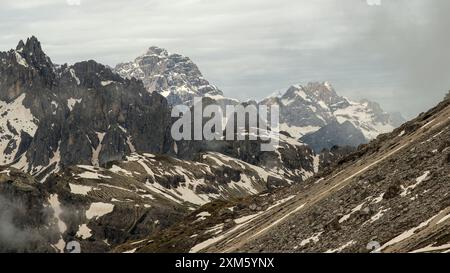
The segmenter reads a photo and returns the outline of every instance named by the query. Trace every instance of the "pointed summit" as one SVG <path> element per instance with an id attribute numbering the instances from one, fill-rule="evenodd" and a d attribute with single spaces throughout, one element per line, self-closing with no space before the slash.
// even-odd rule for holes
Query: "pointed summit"
<path id="1" fill-rule="evenodd" d="M 298 99 L 309 102 L 314 101 L 318 102 L 321 101 L 323 105 L 322 106 L 326 105 L 330 106 L 337 103 L 341 103 L 345 101 L 345 99 L 337 94 L 334 89 L 329 82 L 310 82 L 305 85 L 298 84 L 296 85 L 292 85 L 280 98 L 293 102 Z"/>
<path id="2" fill-rule="evenodd" d="M 25 46 L 24 42 L 22 41 L 24 40 L 20 40 L 16 48 L 16 51 L 20 51 L 19 52 L 23 51 L 23 49 Z"/>
<path id="3" fill-rule="evenodd" d="M 36 67 L 52 66 L 52 63 L 50 59 L 44 52 L 42 49 L 41 44 L 38 39 L 34 36 L 28 38 L 25 43 L 21 40 L 18 45 L 16 50 L 21 53 L 26 60 L 31 64 Z"/>
<path id="4" fill-rule="evenodd" d="M 32 36 L 25 41 L 20 40 L 14 52 L 16 60 L 19 64 L 28 68 L 37 70 L 42 75 L 44 79 L 47 84 L 51 84 L 55 78 L 54 66 L 50 58 L 46 55 L 42 49 L 41 44 L 35 36 Z"/>
<path id="5" fill-rule="evenodd" d="M 150 47 L 149 47 L 145 55 L 155 55 L 162 56 L 166 57 L 170 55 L 167 50 L 156 46 L 152 46 Z"/>

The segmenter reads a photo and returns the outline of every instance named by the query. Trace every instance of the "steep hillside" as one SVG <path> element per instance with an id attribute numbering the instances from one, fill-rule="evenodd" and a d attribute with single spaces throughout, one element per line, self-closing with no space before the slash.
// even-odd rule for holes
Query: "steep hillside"
<path id="1" fill-rule="evenodd" d="M 362 146 L 354 153 L 304 183 L 234 202 L 205 207 L 193 213 L 180 224 L 159 235 L 159 240 L 154 238 L 132 245 L 133 252 L 153 252 L 161 245 L 165 251 L 206 252 L 366 252 L 374 251 L 391 252 L 448 252 L 450 248 L 450 198 L 450 100 L 446 99 L 436 107 L 388 134 L 382 135 L 370 143 Z M 205 209 L 209 214 L 201 225 L 201 229 L 185 228 L 189 223 L 196 224 L 194 218 Z M 129 250 L 131 246 L 125 243 L 117 251 Z"/>

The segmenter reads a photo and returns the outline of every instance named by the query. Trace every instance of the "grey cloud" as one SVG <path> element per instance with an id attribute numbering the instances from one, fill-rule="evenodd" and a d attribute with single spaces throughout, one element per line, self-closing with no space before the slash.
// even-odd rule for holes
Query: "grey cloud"
<path id="1" fill-rule="evenodd" d="M 368 6 L 365 0 L 281 0 L 277 1 L 265 0 L 131 0 L 126 2 L 117 0 L 81 0 L 81 6 L 68 6 L 66 0 L 24 1 L 3 0 L 0 12 L 0 48 L 7 49 L 15 46 L 18 40 L 34 34 L 40 39 L 49 55 L 58 63 L 93 59 L 111 65 L 132 59 L 153 44 L 191 57 L 199 66 L 207 78 L 224 90 L 226 95 L 239 98 L 261 98 L 276 90 L 287 88 L 290 84 L 316 80 L 333 82 L 339 92 L 352 98 L 369 98 L 379 102 L 390 111 L 400 111 L 410 117 L 430 107 L 442 98 L 450 86 L 449 40 L 446 29 L 450 24 L 447 14 L 450 3 L 445 0 L 383 0 L 381 6 Z"/>

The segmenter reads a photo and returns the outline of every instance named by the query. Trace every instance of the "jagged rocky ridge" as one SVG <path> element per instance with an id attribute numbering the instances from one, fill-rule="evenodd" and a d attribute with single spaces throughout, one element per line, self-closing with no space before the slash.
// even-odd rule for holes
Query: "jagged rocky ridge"
<path id="1" fill-rule="evenodd" d="M 168 135 L 170 123 L 169 108 L 165 99 L 157 93 L 148 94 L 140 81 L 123 79 L 108 68 L 93 61 L 77 63 L 71 66 L 65 65 L 60 66 L 54 65 L 44 53 L 38 40 L 33 36 L 24 43 L 20 42 L 16 50 L 0 53 L 0 103 L 2 136 L 0 141 L 3 154 L 1 164 L 13 164 L 18 168 L 33 174 L 46 173 L 74 164 L 101 165 L 112 160 L 119 160 L 132 152 L 147 152 L 162 153 L 170 151 L 171 144 Z"/>
<path id="2" fill-rule="evenodd" d="M 450 101 L 448 97 L 434 108 L 397 128 L 391 133 L 382 135 L 340 160 L 302 184 L 297 184 L 272 192 L 246 198 L 237 202 L 215 202 L 201 208 L 176 225 L 147 240 L 133 244 L 128 243 L 118 247 L 115 251 L 158 252 L 295 252 L 450 252 L 450 198 Z M 196 221 L 199 215 L 206 216 L 200 221 Z"/>
<path id="3" fill-rule="evenodd" d="M 343 146 L 348 145 L 356 147 L 369 141 L 375 138 L 380 134 L 389 132 L 402 124 L 405 120 L 398 114 L 389 114 L 383 111 L 378 104 L 367 100 L 363 100 L 359 102 L 355 102 L 338 95 L 330 83 L 326 82 L 322 83 L 316 82 L 305 85 L 296 85 L 292 86 L 284 93 L 268 97 L 259 103 L 266 105 L 279 105 L 280 109 L 280 129 L 289 132 L 292 136 L 297 138 L 314 148 L 316 152 L 320 152 L 324 148 L 329 148 L 335 145 Z"/>

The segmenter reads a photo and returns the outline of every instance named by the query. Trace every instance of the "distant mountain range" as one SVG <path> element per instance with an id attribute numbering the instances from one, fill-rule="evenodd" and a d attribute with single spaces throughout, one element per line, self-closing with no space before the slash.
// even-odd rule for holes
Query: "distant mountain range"
<path id="1" fill-rule="evenodd" d="M 335 145 L 342 146 L 352 146 L 356 147 L 360 144 L 366 143 L 375 138 L 380 134 L 389 132 L 399 126 L 405 121 L 400 114 L 391 114 L 387 113 L 376 103 L 367 100 L 363 100 L 359 102 L 352 101 L 344 97 L 338 95 L 330 83 L 326 82 L 321 83 L 313 82 L 306 85 L 295 85 L 290 87 L 286 92 L 268 97 L 259 103 L 269 105 L 279 105 L 281 114 L 280 121 L 280 129 L 286 131 L 292 136 L 297 138 L 309 145 L 318 153 L 325 148 L 330 148 Z"/>
<path id="2" fill-rule="evenodd" d="M 314 148 L 317 153 L 325 148 L 329 149 L 333 146 L 351 146 L 356 147 L 373 139 L 380 134 L 389 132 L 406 121 L 400 114 L 390 114 L 385 112 L 377 103 L 366 100 L 355 102 L 338 95 L 329 82 L 320 83 L 314 82 L 306 85 L 293 85 L 285 92 L 270 96 L 258 103 L 266 105 L 279 105 L 281 110 L 280 129 L 289 133 L 292 137 L 297 138 Z M 222 91 L 205 79 L 197 66 L 187 57 L 177 54 L 170 54 L 167 50 L 156 47 L 150 47 L 144 55 L 137 57 L 133 62 L 118 64 L 114 70 L 123 78 L 135 78 L 143 81 L 145 87 L 150 93 L 156 92 L 166 97 L 170 105 L 184 104 L 192 106 L 193 97 L 206 97 L 213 98 L 221 104 L 238 104 L 238 101 L 224 96 Z M 314 133 L 310 138 L 303 136 Z"/>
<path id="3" fill-rule="evenodd" d="M 133 62 L 119 65 L 113 69 L 92 60 L 72 64 L 57 65 L 47 56 L 35 36 L 20 42 L 16 48 L 0 54 L 0 207 L 8 213 L 0 213 L 0 251 L 62 252 L 66 243 L 73 240 L 80 241 L 85 252 L 108 252 L 123 244 L 155 235 L 178 223 L 202 207 L 217 203 L 223 205 L 232 200 L 243 200 L 249 196 L 263 195 L 303 182 L 319 174 L 332 171 L 341 160 L 356 150 L 356 146 L 394 128 L 401 121 L 397 117 L 383 112 L 377 104 L 366 101 L 354 102 L 338 96 L 329 83 L 311 83 L 305 86 L 292 86 L 286 93 L 263 100 L 260 104 L 279 104 L 281 111 L 281 132 L 278 146 L 271 152 L 260 151 L 261 141 L 174 141 L 170 135 L 170 129 L 174 121 L 170 116 L 172 106 L 181 103 L 191 107 L 195 96 L 203 97 L 204 103 L 237 104 L 241 102 L 225 97 L 219 89 L 203 78 L 197 66 L 188 58 L 154 47 Z M 223 210 L 220 215 L 230 228 L 234 225 L 233 216 L 249 210 L 261 212 L 268 207 L 277 206 L 278 202 L 275 198 L 249 208 L 244 200 L 241 208 Z M 22 234 L 20 242 L 11 240 L 11 232 Z M 198 212 L 195 216 L 200 222 L 210 216 Z"/>

